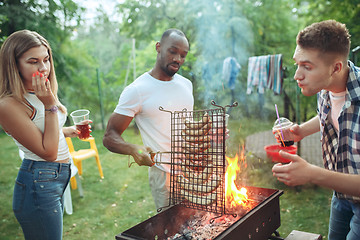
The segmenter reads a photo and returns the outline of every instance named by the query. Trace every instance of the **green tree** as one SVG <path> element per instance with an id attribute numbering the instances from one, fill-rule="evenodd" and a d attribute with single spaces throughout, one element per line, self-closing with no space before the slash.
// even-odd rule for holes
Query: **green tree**
<path id="1" fill-rule="evenodd" d="M 81 60 L 79 56 L 71 55 L 72 51 L 65 51 L 72 47 L 70 40 L 74 30 L 80 23 L 81 19 L 81 15 L 84 9 L 79 7 L 73 0 L 61 0 L 57 1 L 49 0 L 44 1 L 38 0 L 20 1 L 22 0 L 5 0 L 0 3 L 0 36 L 3 40 L 12 33 L 18 30 L 25 29 L 36 31 L 45 37 L 49 42 L 52 48 L 54 57 L 54 63 L 59 84 L 60 93 L 59 94 L 61 99 L 66 98 L 66 93 L 62 86 L 70 82 L 72 77 L 76 76 Z"/>
<path id="2" fill-rule="evenodd" d="M 132 42 L 131 39 L 122 36 L 119 30 L 119 24 L 110 20 L 108 15 L 102 10 L 98 9 L 97 15 L 95 19 L 92 20 L 95 21 L 78 29 L 77 36 L 74 40 L 79 48 L 83 50 L 85 55 L 87 55 L 91 61 L 85 64 L 87 67 L 87 81 L 92 84 L 92 100 L 84 99 L 84 101 L 89 101 L 88 103 L 93 101 L 92 105 L 97 110 L 93 112 L 100 113 L 99 102 L 100 102 L 97 85 L 97 79 L 96 70 L 99 70 L 99 79 L 101 82 L 101 89 L 103 100 L 105 116 L 111 114 L 115 107 L 119 96 L 124 87 L 124 83 L 129 64 L 129 57 L 131 53 Z M 133 81 L 131 72 L 129 79 L 129 82 Z M 75 85 L 78 83 L 72 83 Z"/>
<path id="3" fill-rule="evenodd" d="M 121 21 L 121 31 L 131 38 L 140 39 L 148 42 L 158 38 L 159 36 L 165 29 L 173 27 L 181 29 L 186 33 L 190 41 L 193 42 L 192 36 L 194 32 L 191 28 L 191 23 L 194 19 L 194 15 L 189 14 L 189 10 L 193 7 L 191 5 L 195 1 L 184 0 L 186 1 L 176 0 L 138 0 L 140 1 L 125 0 L 124 2 L 117 5 L 118 12 L 121 13 L 122 18 Z"/>
<path id="4" fill-rule="evenodd" d="M 195 99 L 195 105 L 201 108 L 209 105 L 210 100 L 214 98 L 222 105 L 228 104 L 231 98 L 229 92 L 221 79 L 222 65 L 224 59 L 229 56 L 234 56 L 242 66 L 242 70 L 237 87 L 237 95 L 240 102 L 241 113 L 247 108 L 252 109 L 251 105 L 255 106 L 254 113 L 258 114 L 256 107 L 258 103 L 255 96 L 246 96 L 245 92 L 246 86 L 247 60 L 250 56 L 274 54 L 282 53 L 285 66 L 292 65 L 292 51 L 295 46 L 295 39 L 299 23 L 296 14 L 292 11 L 294 4 L 290 0 L 265 1 L 225 0 L 221 1 L 217 0 L 181 1 L 177 0 L 167 1 L 156 0 L 146 1 L 135 1 L 127 0 L 117 6 L 118 11 L 123 15 L 121 29 L 122 33 L 137 39 L 137 43 L 150 40 L 159 39 L 161 33 L 167 28 L 174 27 L 182 29 L 188 36 L 191 46 L 191 53 L 193 57 L 188 56 L 186 61 L 180 73 L 192 80 L 194 85 Z M 212 81 L 204 81 L 204 67 L 208 68 L 211 74 Z M 289 96 L 295 96 L 293 88 L 289 88 Z M 266 95 L 270 98 L 274 98 L 270 93 Z"/>
<path id="5" fill-rule="evenodd" d="M 73 29 L 77 27 L 81 20 L 80 16 L 84 9 L 79 7 L 76 3 L 71 0 L 61 0 L 57 1 L 49 0 L 42 1 L 38 0 L 20 1 L 22 0 L 5 0 L 0 3 L 0 16 L 2 16 L 0 23 L 1 33 L 0 31 L 0 36 L 5 37 L 18 30 L 27 29 L 36 31 L 45 36 L 55 47 L 72 34 Z"/>
<path id="6" fill-rule="evenodd" d="M 357 0 L 310 0 L 306 1 L 295 1 L 293 10 L 299 18 L 297 30 L 299 30 L 312 23 L 329 19 L 334 19 L 343 23 L 347 26 L 351 35 L 352 35 L 351 40 L 352 40 L 351 49 L 354 49 L 355 47 L 360 45 L 360 27 L 358 24 L 360 20 L 360 2 Z M 301 121 L 305 121 L 315 115 L 316 115 L 316 97 L 305 97 L 300 94 L 301 104 Z"/>
<path id="7" fill-rule="evenodd" d="M 309 0 L 307 1 L 297 1 L 298 12 L 299 16 L 303 18 L 304 26 L 319 21 L 330 19 L 334 19 L 345 24 L 349 30 L 351 35 L 352 43 L 352 49 L 360 45 L 360 2 L 359 0 Z"/>

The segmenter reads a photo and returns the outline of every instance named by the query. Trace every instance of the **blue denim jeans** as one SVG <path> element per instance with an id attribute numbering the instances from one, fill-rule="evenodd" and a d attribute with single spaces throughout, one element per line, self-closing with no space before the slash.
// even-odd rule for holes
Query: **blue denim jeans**
<path id="1" fill-rule="evenodd" d="M 360 240 L 360 204 L 355 204 L 349 201 L 344 199 L 340 199 L 333 195 L 331 205 L 331 209 L 329 225 L 329 231 L 328 240 Z"/>
<path id="2" fill-rule="evenodd" d="M 15 183 L 13 201 L 13 210 L 16 217 L 22 228 L 26 240 L 62 240 L 63 222 L 63 206 L 62 197 L 70 178 L 70 164 L 65 163 L 47 162 L 41 162 L 24 159 L 21 166 Z"/>

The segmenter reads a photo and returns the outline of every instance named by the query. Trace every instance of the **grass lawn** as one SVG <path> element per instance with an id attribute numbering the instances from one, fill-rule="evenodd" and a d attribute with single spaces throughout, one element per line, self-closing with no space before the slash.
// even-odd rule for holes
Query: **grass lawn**
<path id="1" fill-rule="evenodd" d="M 84 197 L 80 198 L 77 190 L 72 190 L 73 214 L 64 216 L 64 239 L 75 240 L 92 239 L 96 240 L 113 239 L 115 235 L 156 214 L 155 206 L 153 202 L 148 184 L 147 167 L 140 167 L 135 164 L 128 168 L 128 157 L 111 153 L 102 145 L 102 131 L 94 131 L 92 134 L 96 139 L 105 178 L 101 180 L 94 160 L 90 159 L 83 161 L 83 169 L 82 184 L 84 191 Z M 271 168 L 273 164 L 268 160 L 260 159 L 247 155 L 246 181 L 248 185 L 267 188 L 282 189 L 285 193 L 280 197 L 281 219 L 281 226 L 278 230 L 284 239 L 292 230 L 299 230 L 317 233 L 326 236 L 328 223 L 331 194 L 330 190 L 308 185 L 297 188 L 287 187 L 272 177 Z M 12 212 L 12 197 L 14 182 L 21 162 L 18 156 L 18 150 L 11 138 L 4 134 L 0 134 L 0 162 L 1 166 L 0 173 L 0 216 L 1 220 L 0 229 L 0 239 L 24 239 L 21 229 Z M 228 151 L 230 155 L 234 155 L 248 134 L 270 128 L 270 125 L 261 125 L 256 120 L 246 121 L 246 127 L 235 120 L 230 120 L 229 125 L 231 136 L 228 142 Z M 125 133 L 126 141 L 141 143 L 141 138 L 130 128 Z M 86 146 L 86 143 L 82 143 L 75 139 L 73 141 L 75 148 Z"/>

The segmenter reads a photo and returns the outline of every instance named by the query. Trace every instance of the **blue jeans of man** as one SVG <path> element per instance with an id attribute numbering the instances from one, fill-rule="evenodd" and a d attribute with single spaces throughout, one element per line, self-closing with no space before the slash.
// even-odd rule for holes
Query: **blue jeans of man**
<path id="1" fill-rule="evenodd" d="M 360 205 L 349 201 L 345 199 L 340 199 L 333 195 L 331 204 L 331 208 L 329 225 L 329 229 L 328 240 L 360 240 Z"/>
<path id="2" fill-rule="evenodd" d="M 63 206 L 62 197 L 70 178 L 70 164 L 65 163 L 47 162 L 41 162 L 24 159 L 21 166 L 15 183 L 13 201 L 13 210 L 16 217 L 22 228 L 26 240 L 62 240 L 63 222 Z"/>

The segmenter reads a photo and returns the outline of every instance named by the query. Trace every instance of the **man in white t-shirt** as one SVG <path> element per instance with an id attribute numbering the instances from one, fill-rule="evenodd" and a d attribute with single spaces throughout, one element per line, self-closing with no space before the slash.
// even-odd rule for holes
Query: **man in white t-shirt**
<path id="1" fill-rule="evenodd" d="M 189 80 L 177 74 L 186 57 L 189 50 L 189 43 L 184 33 L 176 29 L 169 29 L 164 32 L 160 41 L 156 43 L 157 58 L 154 68 L 140 76 L 135 81 L 125 88 L 120 97 L 119 102 L 108 122 L 107 128 L 103 139 L 103 143 L 106 148 L 113 152 L 132 156 L 137 164 L 141 166 L 149 166 L 149 182 L 156 207 L 159 209 L 169 205 L 169 199 L 170 165 L 166 164 L 154 165 L 154 161 L 150 157 L 149 152 L 170 152 L 171 148 L 171 113 L 158 110 L 160 106 L 169 111 L 180 111 L 184 109 L 192 112 L 194 102 L 192 84 Z M 122 138 L 122 134 L 129 125 L 134 117 L 142 137 L 143 146 L 138 145 L 127 142 Z M 162 154 L 161 158 L 161 162 L 170 162 L 170 154 Z"/>

